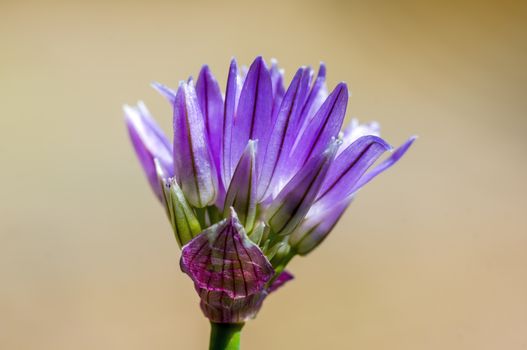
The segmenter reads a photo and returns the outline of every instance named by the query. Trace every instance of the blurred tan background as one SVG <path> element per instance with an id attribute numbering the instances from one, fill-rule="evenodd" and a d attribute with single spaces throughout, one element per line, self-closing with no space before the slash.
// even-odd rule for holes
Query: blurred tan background
<path id="1" fill-rule="evenodd" d="M 128 141 L 120 105 L 143 99 L 168 131 L 172 118 L 169 105 L 148 86 L 154 79 L 175 86 L 179 80 L 197 74 L 202 63 L 209 63 L 223 86 L 231 56 L 247 64 L 258 54 L 278 59 L 290 78 L 298 65 L 327 62 L 330 87 L 345 79 L 353 93 L 348 115 L 381 122 L 385 138 L 396 146 L 412 133 L 421 137 L 403 161 L 365 188 L 330 238 L 308 258 L 295 260 L 291 267 L 297 279 L 268 300 L 258 318 L 247 325 L 243 337 L 243 349 L 373 349 L 377 350 L 468 349 L 527 349 L 527 97 L 527 5 L 520 1 L 316 1 L 276 2 L 160 1 L 85 2 L 0 0 L 0 349 L 75 349 L 206 349 L 210 327 L 198 308 L 198 300 L 191 283 L 178 269 L 179 252 L 162 209 L 152 195 Z"/>

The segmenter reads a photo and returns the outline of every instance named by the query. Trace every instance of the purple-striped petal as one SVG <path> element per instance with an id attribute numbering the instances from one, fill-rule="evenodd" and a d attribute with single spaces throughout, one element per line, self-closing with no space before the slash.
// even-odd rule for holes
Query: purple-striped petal
<path id="1" fill-rule="evenodd" d="M 196 91 L 201 110 L 205 119 L 205 124 L 209 145 L 215 164 L 216 169 L 219 171 L 221 168 L 220 162 L 223 131 L 223 100 L 220 88 L 215 78 L 207 65 L 204 65 L 201 70 L 196 85 Z"/>
<path id="2" fill-rule="evenodd" d="M 248 232 L 252 231 L 256 213 L 256 186 L 257 182 L 256 173 L 256 167 L 257 141 L 250 140 L 237 166 L 227 192 L 224 207 L 224 215 L 227 216 L 232 206 L 238 215 L 239 220 Z"/>
<path id="3" fill-rule="evenodd" d="M 272 117 L 273 125 L 276 118 L 285 93 L 284 82 L 283 84 L 284 76 L 284 71 L 278 67 L 278 63 L 275 59 L 271 59 L 271 65 L 270 72 L 272 84 L 273 96 L 273 108 Z"/>
<path id="4" fill-rule="evenodd" d="M 227 81 L 226 91 L 224 105 L 223 135 L 221 153 L 222 151 L 222 178 L 224 187 L 227 188 L 231 180 L 234 169 L 231 159 L 232 126 L 233 126 L 239 93 L 239 89 L 238 85 L 239 79 L 236 60 L 232 58 L 230 65 Z"/>
<path id="5" fill-rule="evenodd" d="M 176 172 L 183 191 L 189 202 L 194 206 L 200 208 L 213 204 L 216 198 L 217 192 L 217 178 L 213 161 L 209 150 L 207 137 L 205 131 L 205 122 L 200 108 L 198 102 L 195 90 L 192 83 L 181 82 L 176 97 L 174 105 L 174 159 Z"/>
<path id="6" fill-rule="evenodd" d="M 175 104 L 176 96 L 176 91 L 175 91 L 168 87 L 160 83 L 156 82 L 155 82 L 151 84 L 152 87 L 168 100 L 171 105 Z"/>
<path id="7" fill-rule="evenodd" d="M 313 118 L 308 124 L 304 132 L 300 137 L 296 147 L 292 152 L 288 169 L 290 173 L 296 172 L 311 157 L 320 153 L 325 149 L 332 138 L 337 136 L 341 128 L 346 111 L 348 100 L 348 90 L 345 83 L 339 83 L 323 104 Z"/>
<path id="8" fill-rule="evenodd" d="M 236 61 L 234 57 L 231 61 L 227 80 L 227 84 L 224 105 L 224 113 L 222 147 L 222 174 L 221 172 L 224 187 L 227 188 L 231 180 L 234 169 L 237 163 L 233 160 L 232 151 L 233 128 L 242 88 L 244 84 L 245 78 L 238 69 Z"/>
<path id="9" fill-rule="evenodd" d="M 258 192 L 259 200 L 264 199 L 280 180 L 281 169 L 287 166 L 292 145 L 296 136 L 295 126 L 297 125 L 299 117 L 306 99 L 309 82 L 309 70 L 306 68 L 300 68 L 295 75 L 283 99 L 277 118 L 272 127 L 273 128 L 265 154 L 264 162 L 261 168 Z"/>
<path id="10" fill-rule="evenodd" d="M 353 195 L 337 203 L 317 203 L 311 208 L 306 217 L 290 236 L 289 242 L 294 252 L 300 255 L 306 255 L 318 246 L 328 235 L 337 223 L 340 218 L 353 199 Z"/>
<path id="11" fill-rule="evenodd" d="M 198 288 L 208 291 L 224 292 L 230 299 L 243 298 L 261 292 L 274 273 L 273 268 L 258 246 L 251 242 L 247 236 L 243 227 L 237 219 L 236 214 L 232 211 L 230 217 L 205 230 L 183 247 L 180 265 L 183 271 L 189 275 Z"/>
<path id="12" fill-rule="evenodd" d="M 326 83 L 326 69 L 325 64 L 321 62 L 317 76 L 310 91 L 309 96 L 306 102 L 303 107 L 300 119 L 300 126 L 298 136 L 302 135 L 306 128 L 308 124 L 314 116 L 328 96 L 328 93 Z"/>
<path id="13" fill-rule="evenodd" d="M 322 200 L 329 202 L 336 203 L 347 197 L 353 193 L 352 189 L 366 171 L 383 153 L 392 148 L 382 139 L 375 136 L 363 136 L 356 141 L 341 153 L 335 160 L 331 166 L 318 196 L 318 200 Z"/>
<path id="14" fill-rule="evenodd" d="M 393 152 L 391 156 L 360 178 L 360 179 L 353 187 L 349 192 L 354 193 L 378 175 L 388 169 L 400 160 L 408 150 L 417 138 L 416 136 L 409 137 L 409 139 Z"/>
<path id="15" fill-rule="evenodd" d="M 272 86 L 270 74 L 262 58 L 258 56 L 250 67 L 242 89 L 233 127 L 231 145 L 231 164 L 235 167 L 249 139 L 258 140 L 260 149 L 266 149 L 269 136 L 270 135 L 272 106 L 273 101 Z M 258 169 L 262 158 L 262 153 L 258 153 L 256 163 Z"/>
<path id="16" fill-rule="evenodd" d="M 157 158 L 167 176 L 174 176 L 172 153 L 172 148 L 168 140 L 162 131 L 153 119 L 143 103 L 139 102 L 138 106 L 135 108 L 128 106 L 124 106 L 125 118 L 131 140 L 135 150 L 152 188 L 160 200 L 162 199 L 162 189 L 159 182 L 154 159 Z"/>
<path id="17" fill-rule="evenodd" d="M 314 157 L 309 161 L 302 168 L 283 189 L 275 199 L 265 214 L 266 221 L 275 235 L 284 236 L 292 232 L 305 216 L 316 198 L 330 165 L 333 160 L 339 145 L 340 141 L 334 140 L 324 152 Z"/>

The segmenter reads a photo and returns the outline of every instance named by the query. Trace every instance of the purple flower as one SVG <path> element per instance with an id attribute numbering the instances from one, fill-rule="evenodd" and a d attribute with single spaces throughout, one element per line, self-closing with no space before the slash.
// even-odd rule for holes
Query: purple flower
<path id="1" fill-rule="evenodd" d="M 269 68 L 261 57 L 257 57 L 246 72 L 240 71 L 234 58 L 229 67 L 225 97 L 208 66 L 203 67 L 195 84 L 192 79 L 180 82 L 177 92 L 157 82 L 153 85 L 169 102 L 173 109 L 174 138 L 171 144 L 141 102 L 135 107 L 125 107 L 126 122 L 133 145 L 152 189 L 164 206 L 178 243 L 182 247 L 181 268 L 193 281 L 200 298 L 202 311 L 212 321 L 218 323 L 241 323 L 256 315 L 267 295 L 293 278 L 284 268 L 295 255 L 307 255 L 324 240 L 362 186 L 393 165 L 404 155 L 416 138 L 411 138 L 378 165 L 373 165 L 392 147 L 380 137 L 378 123 L 359 124 L 355 119 L 342 130 L 348 99 L 348 87 L 341 82 L 329 93 L 325 83 L 326 69 L 322 63 L 315 78 L 311 67 L 301 67 L 294 76 L 287 90 L 283 87 L 284 76 L 274 60 Z"/>

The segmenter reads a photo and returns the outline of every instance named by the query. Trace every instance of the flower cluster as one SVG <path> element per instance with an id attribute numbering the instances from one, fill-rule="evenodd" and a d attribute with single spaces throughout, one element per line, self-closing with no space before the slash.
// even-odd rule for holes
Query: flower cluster
<path id="1" fill-rule="evenodd" d="M 134 148 L 154 192 L 165 207 L 177 241 L 182 249 L 181 268 L 193 281 L 200 297 L 202 310 L 213 323 L 241 323 L 256 314 L 266 296 L 293 277 L 284 268 L 295 255 L 307 255 L 325 239 L 361 187 L 399 160 L 413 142 L 412 137 L 377 166 L 372 166 L 391 146 L 379 137 L 379 128 L 377 123 L 359 124 L 355 119 L 341 131 L 348 102 L 348 88 L 341 82 L 329 94 L 326 85 L 326 68 L 322 63 L 315 78 L 311 67 L 299 67 L 286 91 L 282 72 L 273 60 L 269 68 L 261 57 L 257 57 L 248 69 L 239 69 L 235 60 L 231 61 L 224 97 L 208 66 L 203 66 L 195 84 L 192 79 L 180 82 L 177 92 L 159 83 L 152 84 L 173 106 L 173 143 L 169 141 L 141 102 L 135 107 L 125 106 L 126 122 Z"/>

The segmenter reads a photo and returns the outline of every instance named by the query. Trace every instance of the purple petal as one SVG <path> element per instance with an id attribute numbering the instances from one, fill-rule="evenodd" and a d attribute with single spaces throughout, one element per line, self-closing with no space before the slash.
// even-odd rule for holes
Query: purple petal
<path id="1" fill-rule="evenodd" d="M 198 99 L 205 121 L 206 130 L 210 148 L 215 164 L 217 170 L 221 169 L 220 164 L 221 148 L 223 132 L 223 100 L 220 88 L 215 78 L 206 64 L 201 70 L 196 85 L 196 91 Z"/>
<path id="2" fill-rule="evenodd" d="M 195 283 L 196 287 L 208 291 L 225 292 L 231 299 L 242 298 L 261 292 L 274 273 L 273 268 L 258 246 L 251 242 L 246 235 L 233 210 L 231 216 L 217 224 L 205 230 L 183 247 L 180 265 L 183 271 L 188 274 Z"/>
<path id="3" fill-rule="evenodd" d="M 272 83 L 272 87 L 273 95 L 274 96 L 281 93 L 282 97 L 285 92 L 285 89 L 283 85 L 284 71 L 278 67 L 278 63 L 276 59 L 271 59 L 271 68 L 269 69 Z"/>
<path id="4" fill-rule="evenodd" d="M 275 291 L 281 287 L 286 283 L 294 279 L 293 275 L 287 271 L 283 271 L 276 279 L 271 285 L 268 290 L 269 294 Z"/>
<path id="5" fill-rule="evenodd" d="M 351 190 L 351 193 L 354 193 L 378 175 L 388 169 L 400 160 L 404 155 L 413 143 L 417 138 L 416 136 L 412 136 L 402 145 L 393 152 L 391 156 L 367 173 L 362 177 L 360 179 Z"/>
<path id="6" fill-rule="evenodd" d="M 303 107 L 300 119 L 300 124 L 299 135 L 302 135 L 306 128 L 308 123 L 309 123 L 328 96 L 326 84 L 326 68 L 324 63 L 320 63 L 319 71 L 311 89 L 309 96 L 306 102 Z"/>
<path id="7" fill-rule="evenodd" d="M 232 127 L 234 123 L 234 119 L 238 97 L 238 80 L 237 64 L 235 59 L 232 59 L 230 66 L 228 75 L 224 106 L 224 113 L 222 147 L 221 149 L 222 153 L 222 177 L 224 186 L 228 187 L 232 177 L 233 167 L 231 157 Z"/>
<path id="8" fill-rule="evenodd" d="M 250 140 L 236 168 L 230 185 L 227 192 L 224 206 L 225 216 L 227 216 L 232 206 L 238 215 L 239 220 L 248 232 L 252 231 L 256 213 L 256 181 L 255 164 L 257 141 Z"/>
<path id="9" fill-rule="evenodd" d="M 342 152 L 335 160 L 331 166 L 318 196 L 318 200 L 323 200 L 327 202 L 337 202 L 353 193 L 352 189 L 366 171 L 383 153 L 392 148 L 382 139 L 375 136 L 363 136 Z"/>
<path id="10" fill-rule="evenodd" d="M 213 161 L 209 152 L 208 143 L 205 132 L 205 124 L 203 116 L 198 103 L 196 93 L 192 83 L 181 82 L 176 97 L 174 105 L 174 155 L 175 167 L 181 187 L 189 202 L 194 206 L 200 208 L 214 203 L 217 193 L 217 178 Z"/>
<path id="11" fill-rule="evenodd" d="M 306 255 L 319 245 L 328 235 L 337 223 L 346 209 L 354 198 L 351 196 L 337 203 L 326 203 L 327 205 L 316 203 L 310 210 L 303 221 L 295 230 L 291 235 L 289 241 L 293 250 L 300 255 Z"/>
<path id="12" fill-rule="evenodd" d="M 258 194 L 259 199 L 264 199 L 268 190 L 275 186 L 270 185 L 272 180 L 276 183 L 281 180 L 280 177 L 281 169 L 287 166 L 290 151 L 296 136 L 295 128 L 304 103 L 306 98 L 309 81 L 309 70 L 305 68 L 300 68 L 295 75 L 284 97 L 270 137 L 261 171 L 259 183 Z"/>
<path id="13" fill-rule="evenodd" d="M 142 102 L 141 101 L 136 109 L 125 105 L 124 109 L 126 122 L 131 140 L 137 155 L 148 178 L 150 184 L 157 196 L 161 199 L 162 191 L 158 178 L 154 158 L 157 158 L 167 176 L 174 176 L 172 154 L 172 148 L 167 138 L 155 122 Z"/>
<path id="14" fill-rule="evenodd" d="M 330 165 L 333 160 L 339 145 L 341 141 L 333 141 L 329 146 L 325 152 L 314 157 L 309 161 L 305 165 L 292 179 L 283 189 L 272 203 L 265 215 L 266 221 L 271 228 L 274 234 L 284 236 L 292 232 L 305 216 L 316 198 Z"/>
<path id="15" fill-rule="evenodd" d="M 152 87 L 168 100 L 171 105 L 175 104 L 176 96 L 176 92 L 168 87 L 160 83 L 156 82 L 155 82 L 151 84 Z"/>
<path id="16" fill-rule="evenodd" d="M 272 84 L 273 94 L 273 108 L 272 117 L 273 125 L 276 118 L 285 93 L 285 90 L 283 82 L 284 78 L 284 74 L 283 70 L 279 68 L 276 60 L 272 59 L 271 64 L 270 72 Z"/>
<path id="17" fill-rule="evenodd" d="M 296 147 L 292 152 L 288 168 L 290 172 L 295 172 L 309 159 L 313 156 L 320 153 L 325 149 L 332 138 L 337 136 L 341 128 L 346 111 L 348 100 L 348 90 L 346 84 L 340 83 L 332 92 L 306 127 L 305 131 L 300 137 Z"/>
<path id="18" fill-rule="evenodd" d="M 236 165 L 249 139 L 258 140 L 259 148 L 265 150 L 271 130 L 271 116 L 273 99 L 270 73 L 261 57 L 257 57 L 250 67 L 241 92 L 239 104 L 237 110 L 232 133 L 231 148 L 231 164 Z M 259 169 L 259 165 L 263 158 L 261 153 L 259 152 L 256 159 L 257 169 Z"/>

